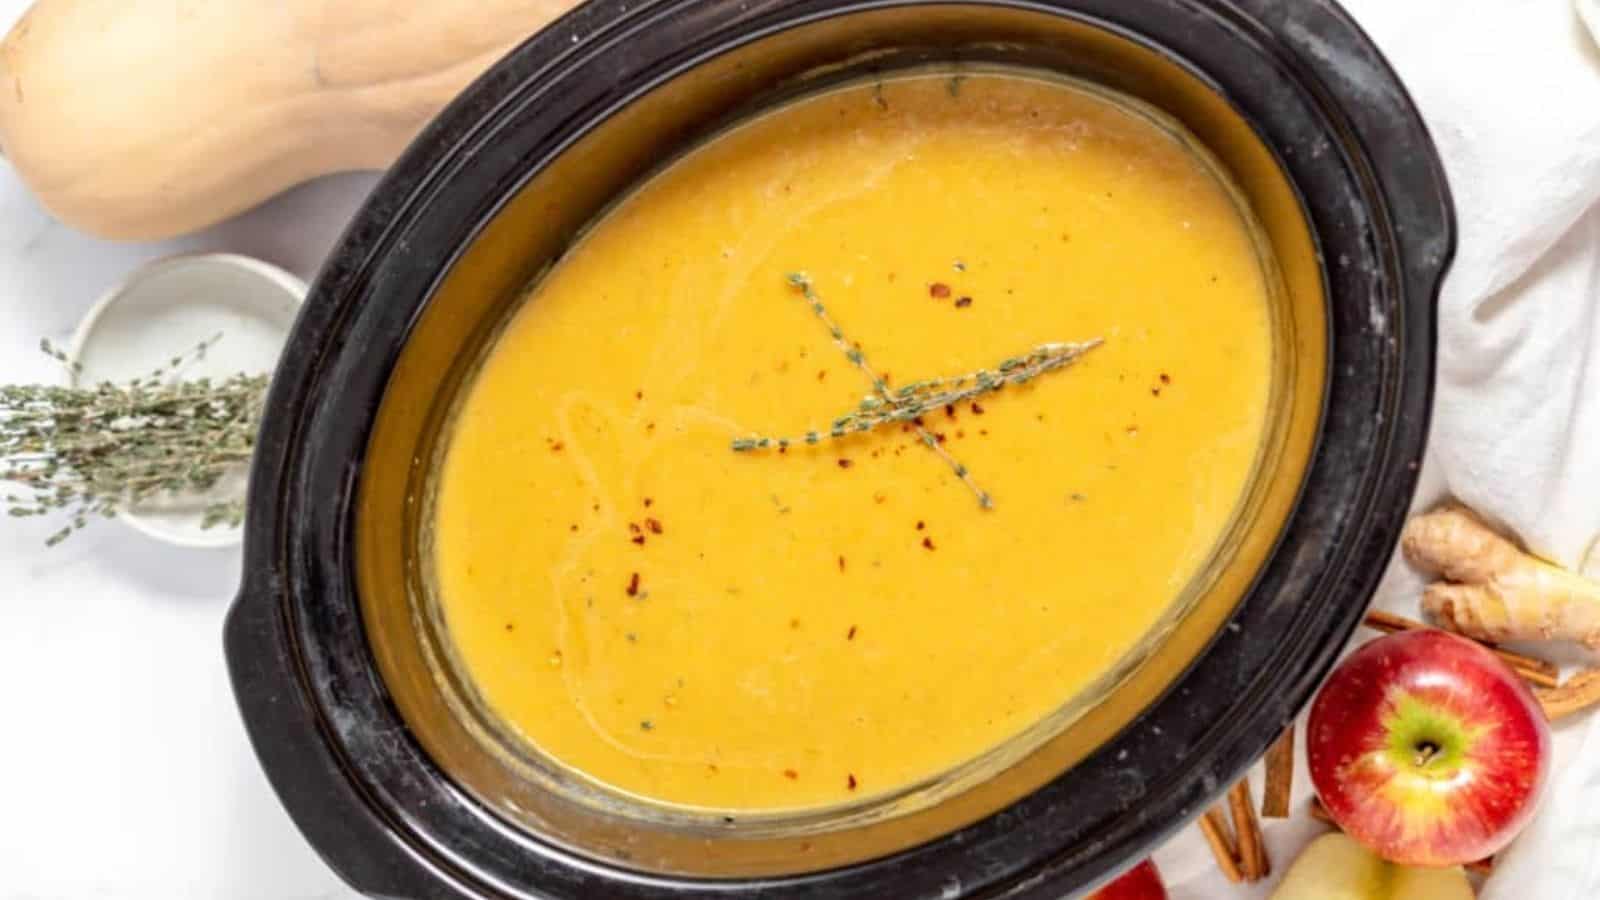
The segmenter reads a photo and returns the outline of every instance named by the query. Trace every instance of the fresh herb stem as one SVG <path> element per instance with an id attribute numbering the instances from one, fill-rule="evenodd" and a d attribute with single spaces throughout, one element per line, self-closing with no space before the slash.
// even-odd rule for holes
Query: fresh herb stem
<path id="1" fill-rule="evenodd" d="M 799 290 L 817 318 L 827 328 L 836 346 L 869 381 L 873 390 L 853 411 L 835 419 L 828 428 L 811 430 L 795 437 L 758 437 L 735 439 L 731 448 L 737 452 L 780 449 L 795 445 L 816 445 L 824 439 L 835 440 L 890 424 L 911 423 L 923 444 L 944 460 L 961 481 L 971 489 L 984 509 L 993 508 L 992 496 L 977 483 L 967 468 L 943 447 L 942 443 L 917 420 L 926 413 L 1014 385 L 1021 385 L 1040 375 L 1066 367 L 1103 343 L 1099 337 L 1085 342 L 1044 344 L 1021 356 L 1006 358 L 992 368 L 961 375 L 913 382 L 891 392 L 885 380 L 874 371 L 859 346 L 848 341 L 838 323 L 831 317 L 808 276 L 801 272 L 788 275 L 788 282 Z"/>
<path id="2" fill-rule="evenodd" d="M 803 297 L 810 305 L 813 313 L 828 330 L 835 344 L 852 364 L 867 378 L 876 397 L 885 403 L 894 404 L 886 381 L 874 371 L 860 347 L 846 340 L 841 329 L 828 312 L 809 277 L 803 271 L 787 275 L 789 283 L 798 289 Z M 946 463 L 961 481 L 973 492 L 982 508 L 991 508 L 993 504 L 990 494 L 976 483 L 966 466 L 953 457 L 933 434 L 919 423 L 914 426 L 919 439 Z M 838 429 L 838 421 L 830 432 Z"/>
<path id="3" fill-rule="evenodd" d="M 830 427 L 787 438 L 746 438 L 734 442 L 734 449 L 740 451 L 762 450 L 805 443 L 817 443 L 824 439 L 839 439 L 887 425 L 905 423 L 948 406 L 959 405 L 981 396 L 999 391 L 1009 385 L 1023 385 L 1042 374 L 1068 366 L 1104 342 L 1100 338 L 1083 342 L 1044 344 L 1021 357 L 1008 358 L 992 369 L 982 369 L 970 374 L 915 383 L 894 391 L 888 403 L 878 395 L 870 395 L 861 401 L 856 410 L 834 420 Z"/>

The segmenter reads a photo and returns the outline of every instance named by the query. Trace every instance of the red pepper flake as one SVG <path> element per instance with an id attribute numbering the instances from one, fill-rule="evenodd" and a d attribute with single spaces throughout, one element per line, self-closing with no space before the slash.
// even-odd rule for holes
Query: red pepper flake
<path id="1" fill-rule="evenodd" d="M 1166 373 L 1164 372 L 1159 374 L 1159 379 L 1163 385 L 1171 384 L 1171 377 Z"/>
<path id="2" fill-rule="evenodd" d="M 509 622 L 505 624 L 505 631 L 510 632 L 514 632 L 514 624 Z"/>
<path id="3" fill-rule="evenodd" d="M 937 299 L 944 299 L 949 297 L 951 293 L 950 287 L 941 281 L 930 284 L 929 291 L 931 297 Z"/>
<path id="4" fill-rule="evenodd" d="M 956 429 L 955 435 L 957 439 L 964 439 L 966 435 L 963 429 Z"/>
<path id="5" fill-rule="evenodd" d="M 874 493 L 873 499 L 876 504 L 881 504 L 885 503 L 887 499 L 887 495 L 881 492 Z"/>
<path id="6" fill-rule="evenodd" d="M 640 585 L 640 577 L 639 573 L 635 572 L 631 574 L 630 579 L 626 588 L 626 595 L 630 597 L 638 596 Z"/>
<path id="7" fill-rule="evenodd" d="M 635 393 L 636 400 L 642 400 L 644 395 L 642 390 L 637 390 Z"/>
<path id="8" fill-rule="evenodd" d="M 825 381 L 828 373 L 826 369 L 822 369 L 817 374 L 817 380 L 820 382 Z"/>
<path id="9" fill-rule="evenodd" d="M 932 551 L 936 549 L 931 537 L 924 537 L 922 541 L 922 545 L 926 550 Z"/>
<path id="10" fill-rule="evenodd" d="M 644 535 L 640 534 L 629 539 L 636 544 L 642 546 L 646 543 L 646 539 Z"/>
<path id="11" fill-rule="evenodd" d="M 643 532 L 637 523 L 629 522 L 628 527 L 630 533 L 637 535 Z"/>
<path id="12" fill-rule="evenodd" d="M 951 404 L 947 404 L 945 407 L 947 418 L 954 419 L 956 416 L 955 406 Z"/>
<path id="13" fill-rule="evenodd" d="M 921 416 L 916 416 L 918 417 L 914 417 L 912 421 L 915 426 L 922 427 L 926 424 Z"/>
<path id="14" fill-rule="evenodd" d="M 578 532 L 579 528 L 578 524 L 572 523 L 569 528 L 570 531 L 574 533 Z"/>
<path id="15" fill-rule="evenodd" d="M 858 632 L 857 626 L 853 625 L 848 629 L 847 636 L 847 640 L 853 640 Z"/>
<path id="16" fill-rule="evenodd" d="M 550 450 L 553 452 L 559 452 L 564 449 L 564 443 L 560 441 L 552 441 L 550 444 Z"/>
<path id="17" fill-rule="evenodd" d="M 980 403 L 973 401 L 969 406 L 974 415 L 984 415 L 984 409 Z"/>
<path id="18" fill-rule="evenodd" d="M 652 517 L 647 517 L 646 523 L 651 533 L 658 534 L 664 534 L 664 528 L 660 520 Z"/>
<path id="19" fill-rule="evenodd" d="M 925 526 L 925 521 L 920 520 L 916 522 L 915 527 L 918 531 L 924 530 Z"/>
<path id="20" fill-rule="evenodd" d="M 648 508 L 653 505 L 653 499 L 649 497 L 645 497 L 643 500 L 644 507 Z"/>
<path id="21" fill-rule="evenodd" d="M 955 301 L 954 306 L 956 308 L 966 308 L 971 306 L 974 300 L 969 296 L 962 296 Z"/>
<path id="22" fill-rule="evenodd" d="M 648 422 L 645 427 L 646 433 L 653 433 L 656 427 L 655 422 Z"/>
<path id="23" fill-rule="evenodd" d="M 851 791 L 855 791 L 858 786 L 857 778 L 852 774 L 847 774 L 847 788 Z"/>
<path id="24" fill-rule="evenodd" d="M 838 570 L 843 573 L 846 569 L 846 556 L 840 555 L 837 559 Z"/>
<path id="25" fill-rule="evenodd" d="M 841 458 L 837 460 L 838 466 L 843 469 L 848 469 L 853 465 L 852 461 L 846 458 Z"/>
<path id="26" fill-rule="evenodd" d="M 797 780 L 799 776 L 797 771 L 793 769 L 785 769 L 782 774 L 786 779 L 793 780 Z"/>
<path id="27" fill-rule="evenodd" d="M 781 455 L 786 455 L 788 449 L 786 445 L 780 445 L 777 452 Z"/>
<path id="28" fill-rule="evenodd" d="M 945 434 L 940 432 L 935 432 L 934 436 L 937 442 L 941 444 L 945 443 L 946 439 L 947 439 Z"/>
<path id="29" fill-rule="evenodd" d="M 989 432 L 985 429 L 980 429 L 979 432 L 980 436 L 988 436 Z"/>
<path id="30" fill-rule="evenodd" d="M 800 620 L 797 618 L 791 618 L 789 624 L 791 629 L 798 630 L 801 624 Z"/>

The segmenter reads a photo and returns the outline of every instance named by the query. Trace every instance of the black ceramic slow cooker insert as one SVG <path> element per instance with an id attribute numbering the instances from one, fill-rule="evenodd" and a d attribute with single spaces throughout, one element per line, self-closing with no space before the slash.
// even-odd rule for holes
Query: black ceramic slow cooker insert
<path id="1" fill-rule="evenodd" d="M 1433 370 L 1435 292 L 1455 246 L 1451 206 L 1438 157 L 1404 89 L 1372 44 L 1331 0 L 753 0 L 592 0 L 512 52 L 439 116 L 374 191 L 315 282 L 274 381 L 252 475 L 243 588 L 226 625 L 226 648 L 237 697 L 262 765 L 296 823 L 328 863 L 361 892 L 383 898 L 1060 897 L 1092 887 L 1139 859 L 1207 806 L 1292 721 L 1355 627 L 1399 534 L 1425 441 Z M 1246 501 L 1206 569 L 1140 656 L 1125 661 L 1092 704 L 940 781 L 854 807 L 772 817 L 652 812 L 585 789 L 552 765 L 503 742 L 448 660 L 447 638 L 420 575 L 428 481 L 450 404 L 517 298 L 601 210 L 661 164 L 735 121 L 799 94 L 850 79 L 930 67 L 1019 68 L 1092 81 L 1156 107 L 1190 130 L 1227 171 L 1256 216 L 1283 285 L 1275 311 L 1274 421 Z"/>

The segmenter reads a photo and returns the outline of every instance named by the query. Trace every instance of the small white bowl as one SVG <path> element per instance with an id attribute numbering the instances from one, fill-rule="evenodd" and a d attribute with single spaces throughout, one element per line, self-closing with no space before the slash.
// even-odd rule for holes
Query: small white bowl
<path id="1" fill-rule="evenodd" d="M 147 263 L 100 297 L 78 326 L 67 353 L 80 368 L 71 377 L 74 384 L 118 383 L 147 376 L 174 356 L 187 353 L 202 342 L 221 335 L 202 357 L 184 364 L 181 376 L 223 378 L 240 373 L 271 373 L 308 288 L 300 278 L 273 265 L 241 255 L 220 253 L 171 257 Z M 242 467 L 205 493 L 158 496 L 119 511 L 119 518 L 141 532 L 168 543 L 190 547 L 226 547 L 240 542 L 241 529 L 227 526 L 201 527 L 205 509 L 213 503 L 244 498 L 246 474 Z"/>

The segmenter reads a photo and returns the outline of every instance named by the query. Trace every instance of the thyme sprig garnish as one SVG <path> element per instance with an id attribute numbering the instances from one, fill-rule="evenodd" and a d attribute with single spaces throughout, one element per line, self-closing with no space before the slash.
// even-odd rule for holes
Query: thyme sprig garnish
<path id="1" fill-rule="evenodd" d="M 859 345 L 846 340 L 841 329 L 828 312 L 808 275 L 801 271 L 787 275 L 788 282 L 800 291 L 801 295 L 809 304 L 814 315 L 828 330 L 835 344 L 852 364 L 867 378 L 877 399 L 892 405 L 893 399 L 889 392 L 887 382 L 874 371 Z M 939 440 L 920 423 L 915 423 L 915 432 L 925 445 L 943 460 L 963 483 L 975 494 L 981 507 L 987 509 L 992 507 L 992 497 L 972 477 L 966 466 L 952 456 L 942 445 Z"/>
<path id="2" fill-rule="evenodd" d="M 46 540 L 53 546 L 96 517 L 111 517 L 117 510 L 162 495 L 205 491 L 216 485 L 222 477 L 248 461 L 253 450 L 269 377 L 238 374 L 224 380 L 171 378 L 186 362 L 201 358 L 218 338 L 211 338 L 144 377 L 122 384 L 104 383 L 91 387 L 0 385 L 0 480 L 20 486 L 21 492 L 3 496 L 9 516 L 23 518 L 59 512 L 69 517 L 66 525 Z M 239 524 L 244 513 L 241 500 L 214 503 L 205 509 L 203 527 Z M 64 353 L 45 340 L 40 349 L 77 371 Z"/>
<path id="3" fill-rule="evenodd" d="M 731 447 L 736 452 L 784 450 L 791 446 L 820 444 L 823 440 L 838 440 L 888 425 L 910 423 L 925 446 L 934 451 L 975 494 L 982 509 L 994 506 L 991 495 L 977 484 L 966 467 L 943 447 L 942 442 L 922 425 L 921 417 L 933 411 L 965 402 L 1012 385 L 1022 385 L 1043 374 L 1067 367 L 1104 342 L 1099 338 L 1073 343 L 1051 343 L 1038 346 L 1022 356 L 1007 357 L 991 368 L 955 376 L 919 380 L 890 391 L 888 384 L 873 370 L 859 346 L 848 341 L 823 304 L 807 274 L 794 273 L 787 276 L 789 283 L 798 288 L 841 351 L 869 380 L 873 389 L 854 410 L 835 419 L 827 429 L 814 429 L 792 437 L 759 436 L 735 439 Z"/>
<path id="4" fill-rule="evenodd" d="M 914 382 L 896 389 L 893 398 L 897 405 L 918 404 L 926 410 L 960 403 L 978 396 L 1000 390 L 1008 385 L 1022 385 L 1043 374 L 1072 364 L 1088 352 L 1105 343 L 1100 337 L 1081 342 L 1058 342 L 1042 344 L 1022 356 L 1005 358 L 992 368 L 961 375 Z M 864 400 L 860 409 L 864 412 L 880 403 L 875 397 L 871 404 Z"/>
<path id="5" fill-rule="evenodd" d="M 866 396 L 854 411 L 834 420 L 828 429 L 808 431 L 794 437 L 778 438 L 762 437 L 734 440 L 734 449 L 740 451 L 763 450 L 839 439 L 887 425 L 906 423 L 949 406 L 957 406 L 981 396 L 999 391 L 1009 385 L 1022 385 L 1043 374 L 1069 365 L 1104 342 L 1097 338 L 1085 342 L 1044 344 L 1024 355 L 1003 360 L 991 369 L 981 369 L 968 374 L 913 383 L 895 390 L 888 401 L 876 395 Z"/>

